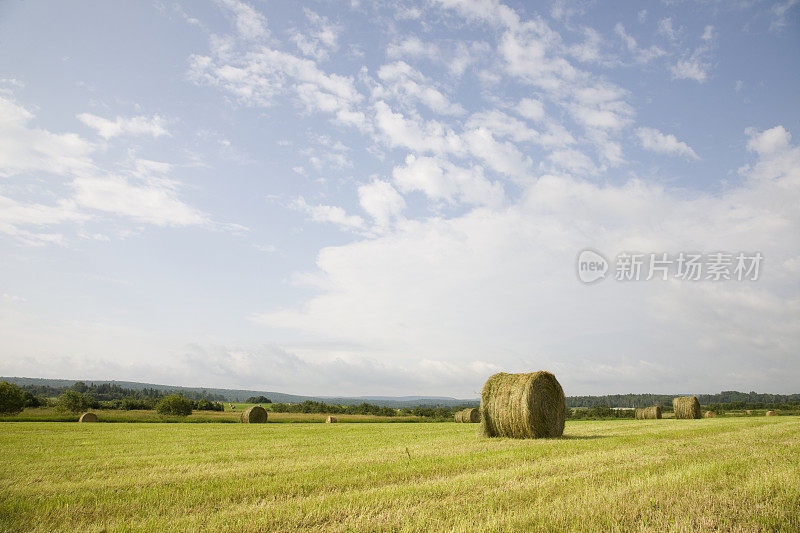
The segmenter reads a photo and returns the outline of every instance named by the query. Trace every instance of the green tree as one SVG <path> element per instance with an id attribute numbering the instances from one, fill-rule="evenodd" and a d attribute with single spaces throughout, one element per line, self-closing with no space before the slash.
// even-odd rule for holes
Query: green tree
<path id="1" fill-rule="evenodd" d="M 63 411 L 80 412 L 88 410 L 94 403 L 93 398 L 75 390 L 67 390 L 59 397 L 56 404 L 56 408 Z"/>
<path id="2" fill-rule="evenodd" d="M 186 416 L 192 413 L 192 405 L 191 401 L 179 395 L 170 395 L 161 399 L 156 406 L 156 409 L 159 414 L 166 416 Z"/>
<path id="3" fill-rule="evenodd" d="M 0 384 L 0 414 L 16 414 L 22 411 L 25 405 L 25 394 L 21 387 L 15 384 L 10 383 L 6 381 L 2 381 Z"/>
<path id="4" fill-rule="evenodd" d="M 80 393 L 86 393 L 88 389 L 88 387 L 85 382 L 81 381 L 78 381 L 73 384 L 72 389 L 73 390 Z"/>

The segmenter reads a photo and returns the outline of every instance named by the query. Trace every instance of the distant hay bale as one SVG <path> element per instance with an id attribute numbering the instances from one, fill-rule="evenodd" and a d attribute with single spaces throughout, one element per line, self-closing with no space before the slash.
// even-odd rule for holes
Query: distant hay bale
<path id="1" fill-rule="evenodd" d="M 765 415 L 766 416 L 770 417 L 771 416 L 777 416 L 776 412 L 774 411 L 767 411 Z"/>
<path id="2" fill-rule="evenodd" d="M 456 422 L 471 423 L 476 423 L 480 422 L 480 411 L 476 408 L 468 408 L 457 412 L 454 416 Z"/>
<path id="3" fill-rule="evenodd" d="M 326 423 L 337 423 L 338 421 L 338 419 L 334 416 L 328 416 L 326 419 Z"/>
<path id="4" fill-rule="evenodd" d="M 79 422 L 84 423 L 100 422 L 99 421 L 98 417 L 96 414 L 89 412 L 82 414 L 80 418 L 79 417 Z"/>
<path id="5" fill-rule="evenodd" d="M 662 417 L 661 410 L 660 406 L 653 406 L 645 408 L 639 409 L 635 409 L 635 418 L 640 420 L 645 419 L 661 419 Z"/>
<path id="6" fill-rule="evenodd" d="M 248 408 L 241 412 L 240 417 L 240 421 L 244 423 L 266 423 L 268 418 L 267 411 L 262 407 L 256 405 Z"/>
<path id="7" fill-rule="evenodd" d="M 714 418 L 717 416 L 715 412 L 708 410 L 710 411 L 706 411 L 704 415 L 706 419 L 707 418 Z"/>
<path id="8" fill-rule="evenodd" d="M 563 390 L 553 374 L 543 371 L 515 374 L 498 373 L 490 377 L 483 387 L 479 412 L 482 434 L 488 437 L 536 438 L 560 437 L 563 433 L 566 414 L 566 404 Z"/>
<path id="9" fill-rule="evenodd" d="M 686 397 L 678 397 L 673 399 L 673 406 L 676 419 L 697 419 L 701 418 L 701 410 L 699 402 L 696 397 L 692 396 Z"/>
<path id="10" fill-rule="evenodd" d="M 752 410 L 747 410 L 746 413 L 748 415 L 752 415 Z"/>

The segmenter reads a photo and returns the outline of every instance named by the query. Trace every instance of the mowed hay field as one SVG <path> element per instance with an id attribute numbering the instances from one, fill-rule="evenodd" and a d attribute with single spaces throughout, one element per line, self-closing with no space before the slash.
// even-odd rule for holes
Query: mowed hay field
<path id="1" fill-rule="evenodd" d="M 0 529 L 12 531 L 136 530 L 140 531 L 391 530 L 745 530 L 800 530 L 800 416 L 688 420 L 630 420 L 567 422 L 564 438 L 533 440 L 479 438 L 476 425 L 448 423 L 294 424 L 179 424 L 7 422 L 0 424 Z"/>

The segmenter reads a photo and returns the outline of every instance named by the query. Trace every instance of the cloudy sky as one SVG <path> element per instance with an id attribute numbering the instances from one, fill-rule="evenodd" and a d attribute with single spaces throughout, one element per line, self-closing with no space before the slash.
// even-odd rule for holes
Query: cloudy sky
<path id="1" fill-rule="evenodd" d="M 433 0 L 420 3 L 351 1 L 164 2 L 0 2 L 0 375 L 125 380 L 333 395 L 426 394 L 474 397 L 487 377 L 497 371 L 553 370 L 569 395 L 637 392 L 800 391 L 800 7 L 797 0 L 674 2 L 516 2 Z M 675 274 L 624 281 L 615 279 L 615 260 L 621 253 L 676 257 L 682 252 L 699 254 L 706 270 L 714 253 L 763 255 L 757 279 L 683 279 Z M 576 258 L 587 247 L 609 259 L 608 277 L 586 285 L 578 279 Z"/>

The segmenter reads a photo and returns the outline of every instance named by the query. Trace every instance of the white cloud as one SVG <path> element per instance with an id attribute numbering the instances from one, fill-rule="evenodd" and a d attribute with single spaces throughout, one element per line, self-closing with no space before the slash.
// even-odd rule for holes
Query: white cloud
<path id="1" fill-rule="evenodd" d="M 202 213 L 179 200 L 173 184 L 164 180 L 151 180 L 147 183 L 137 184 L 122 176 L 107 176 L 105 177 L 78 177 L 73 180 L 72 185 L 75 191 L 75 201 L 82 207 L 129 217 L 135 220 L 161 226 L 183 226 L 204 224 L 209 221 Z"/>
<path id="2" fill-rule="evenodd" d="M 384 137 L 390 146 L 408 148 L 417 152 L 426 153 L 463 153 L 465 149 L 464 142 L 452 129 L 437 121 L 424 121 L 414 118 L 407 118 L 401 113 L 395 113 L 384 101 L 379 101 L 374 105 L 375 115 L 375 123 L 378 130 L 383 133 Z"/>
<path id="3" fill-rule="evenodd" d="M 126 134 L 135 135 L 149 135 L 155 137 L 170 135 L 165 126 L 167 121 L 158 115 L 153 115 L 152 117 L 142 116 L 138 116 L 126 118 L 117 116 L 115 120 L 110 120 L 88 113 L 83 113 L 76 116 L 79 120 L 89 127 L 97 131 L 98 134 L 105 139 L 109 139 L 117 136 Z"/>
<path id="4" fill-rule="evenodd" d="M 47 242 L 64 243 L 66 239 L 62 232 L 52 234 L 52 230 L 31 232 L 29 226 L 50 227 L 65 223 L 80 224 L 98 216 L 86 210 L 94 210 L 160 226 L 211 225 L 207 216 L 179 199 L 177 194 L 178 182 L 167 178 L 173 167 L 166 163 L 138 158 L 124 164 L 121 173 L 110 173 L 99 167 L 91 156 L 96 147 L 74 133 L 57 134 L 28 125 L 34 118 L 33 114 L 9 99 L 0 99 L 0 136 L 0 175 L 10 176 L 18 174 L 25 175 L 46 172 L 58 175 L 73 193 L 51 192 L 52 196 L 61 196 L 54 205 L 37 202 L 24 202 L 2 196 L 3 212 L 0 216 L 0 231 L 13 236 L 27 244 L 39 244 Z M 79 115 L 82 121 L 96 125 L 102 136 L 112 138 L 122 132 L 162 134 L 161 125 L 144 117 L 122 119 L 112 122 L 93 115 Z M 78 235 L 89 235 L 79 228 Z"/>
<path id="5" fill-rule="evenodd" d="M 452 102 L 423 75 L 419 71 L 402 61 L 392 63 L 381 66 L 378 70 L 378 76 L 384 85 L 380 91 L 373 91 L 375 98 L 382 98 L 391 94 L 406 106 L 413 108 L 412 102 L 420 102 L 437 113 L 447 115 L 461 115 L 466 112 L 460 104 Z"/>
<path id="6" fill-rule="evenodd" d="M 422 191 L 430 200 L 443 201 L 449 204 L 461 203 L 498 207 L 503 203 L 504 191 L 500 183 L 489 181 L 484 175 L 482 167 L 476 166 L 469 168 L 460 167 L 442 158 L 408 155 L 403 166 L 396 166 L 392 174 L 395 184 L 405 193 L 413 191 Z"/>
<path id="7" fill-rule="evenodd" d="M 291 39 L 302 53 L 307 56 L 312 57 L 319 61 L 327 59 L 330 52 L 335 52 L 338 48 L 338 39 L 342 29 L 339 25 L 330 22 L 328 18 L 320 15 L 307 8 L 303 8 L 310 27 L 304 33 L 298 30 L 294 30 L 291 35 Z"/>
<path id="8" fill-rule="evenodd" d="M 647 127 L 641 127 L 636 130 L 636 134 L 642 147 L 648 150 L 661 153 L 676 155 L 680 155 L 689 159 L 700 159 L 692 148 L 684 142 L 678 141 L 674 135 L 670 134 L 665 134 L 656 129 Z"/>
<path id="9" fill-rule="evenodd" d="M 238 0 L 216 0 L 219 5 L 227 9 L 233 16 L 238 35 L 245 39 L 256 39 L 266 37 L 269 35 L 266 18 L 258 11 L 246 3 Z"/>
<path id="10" fill-rule="evenodd" d="M 450 363 L 487 360 L 509 371 L 544 368 L 555 371 L 567 391 L 601 392 L 611 387 L 634 391 L 707 390 L 717 387 L 781 387 L 789 377 L 800 378 L 800 367 L 795 356 L 800 345 L 791 329 L 800 319 L 800 304 L 795 273 L 783 268 L 800 256 L 794 236 L 800 231 L 800 148 L 790 145 L 784 128 L 750 133 L 750 147 L 760 156 L 755 166 L 744 170 L 745 182 L 722 193 L 690 195 L 634 180 L 621 185 L 601 185 L 566 177 L 544 176 L 528 187 L 519 201 L 500 212 L 477 208 L 459 217 L 408 221 L 388 234 L 346 245 L 324 248 L 316 262 L 328 288 L 305 303 L 300 310 L 287 309 L 259 316 L 269 326 L 291 328 L 319 338 L 363 344 L 365 353 L 381 353 L 384 360 L 403 360 L 419 369 L 422 358 Z M 611 255 L 627 250 L 677 253 L 682 250 L 762 251 L 769 264 L 759 282 L 617 282 L 610 279 L 588 288 L 577 281 L 574 271 L 576 253 L 589 245 Z M 664 360 L 671 360 L 670 371 L 653 379 L 649 373 Z M 739 372 L 750 373 L 747 379 L 733 376 Z M 472 378 L 476 388 L 484 376 Z M 762 372 L 766 364 L 776 372 Z"/>
<path id="11" fill-rule="evenodd" d="M 74 133 L 55 133 L 28 125 L 34 118 L 33 114 L 9 98 L 0 96 L 0 178 L 22 172 L 34 172 L 41 171 L 59 174 L 86 170 L 92 167 L 90 155 L 94 148 L 92 144 Z"/>
<path id="12" fill-rule="evenodd" d="M 677 33 L 673 26 L 671 17 L 663 19 L 658 22 L 658 33 L 665 36 L 673 41 L 677 39 Z"/>
<path id="13" fill-rule="evenodd" d="M 515 110 L 522 116 L 533 121 L 539 121 L 545 117 L 544 104 L 539 100 L 528 98 L 523 98 L 518 103 Z"/>
<path id="14" fill-rule="evenodd" d="M 400 216 L 406 205 L 402 196 L 387 182 L 380 180 L 375 180 L 372 182 L 358 187 L 358 194 L 360 205 L 374 220 L 377 225 L 382 227 L 387 225 L 394 219 Z"/>
<path id="15" fill-rule="evenodd" d="M 340 227 L 341 229 L 350 231 L 363 228 L 364 226 L 364 221 L 360 216 L 354 215 L 348 215 L 344 209 L 338 206 L 334 206 L 321 204 L 313 205 L 308 204 L 301 195 L 292 203 L 292 207 L 308 214 L 314 222 L 332 223 Z"/>
<path id="16" fill-rule="evenodd" d="M 442 55 L 441 51 L 437 45 L 433 43 L 421 41 L 418 37 L 412 36 L 408 36 L 396 42 L 390 43 L 387 48 L 387 56 L 392 59 L 407 58 L 424 58 L 434 61 L 439 59 Z"/>

